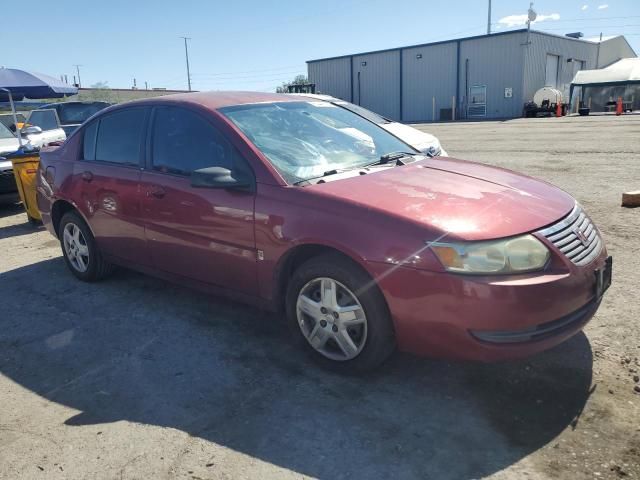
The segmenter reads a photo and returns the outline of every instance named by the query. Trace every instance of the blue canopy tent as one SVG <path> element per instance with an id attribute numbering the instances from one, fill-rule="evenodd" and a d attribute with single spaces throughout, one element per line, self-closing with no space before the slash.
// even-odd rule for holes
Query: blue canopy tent
<path id="1" fill-rule="evenodd" d="M 62 82 L 48 75 L 16 69 L 0 68 L 0 102 L 9 100 L 14 118 L 14 123 L 17 123 L 14 100 L 32 99 L 55 98 L 61 98 L 67 95 L 73 95 L 77 93 L 78 89 Z M 17 129 L 18 139 L 21 148 L 22 146 L 21 130 Z"/>

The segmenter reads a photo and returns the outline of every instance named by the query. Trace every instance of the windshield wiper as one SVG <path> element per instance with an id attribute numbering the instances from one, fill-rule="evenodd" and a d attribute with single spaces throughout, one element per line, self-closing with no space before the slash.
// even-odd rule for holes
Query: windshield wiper
<path id="1" fill-rule="evenodd" d="M 380 165 L 384 165 L 392 162 L 396 162 L 396 165 L 403 165 L 406 163 L 402 161 L 403 158 L 412 157 L 419 154 L 416 152 L 407 152 L 399 151 L 397 152 L 393 152 L 383 155 L 375 162 L 365 165 L 359 168 L 364 168 L 372 166 Z"/>
<path id="2" fill-rule="evenodd" d="M 354 170 L 362 169 L 373 166 L 380 165 L 385 165 L 391 162 L 396 162 L 397 166 L 406 164 L 401 159 L 421 155 L 417 152 L 405 152 L 399 151 L 397 152 L 393 152 L 383 155 L 375 162 L 369 164 L 361 165 L 340 169 L 333 169 L 326 171 L 321 175 L 298 181 L 293 184 L 296 185 L 300 185 L 305 183 L 309 183 L 314 180 L 325 177 Z"/>
<path id="3" fill-rule="evenodd" d="M 349 170 L 343 170 L 334 169 L 326 171 L 321 175 L 317 176 L 308 178 L 294 183 L 294 185 L 300 185 L 305 183 L 309 183 L 313 180 L 337 174 Z"/>

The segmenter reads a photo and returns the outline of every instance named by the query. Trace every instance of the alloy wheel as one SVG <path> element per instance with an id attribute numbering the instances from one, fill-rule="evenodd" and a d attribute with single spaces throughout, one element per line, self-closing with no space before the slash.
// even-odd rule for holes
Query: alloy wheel
<path id="1" fill-rule="evenodd" d="M 66 256 L 73 268 L 79 272 L 83 273 L 86 272 L 89 264 L 89 249 L 85 238 L 79 227 L 73 223 L 67 223 L 64 228 L 63 235 L 63 244 Z"/>

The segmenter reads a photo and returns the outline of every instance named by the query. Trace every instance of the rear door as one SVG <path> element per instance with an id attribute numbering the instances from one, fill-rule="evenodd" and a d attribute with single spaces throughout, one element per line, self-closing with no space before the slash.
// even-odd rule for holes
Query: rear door
<path id="1" fill-rule="evenodd" d="M 112 112 L 95 119 L 83 131 L 83 146 L 79 160 L 74 165 L 74 180 L 80 193 L 81 200 L 78 205 L 88 220 L 101 251 L 108 255 L 143 265 L 149 264 L 149 256 L 145 247 L 146 243 L 141 212 L 140 176 L 143 165 L 146 125 L 148 119 L 149 109 L 145 107 L 131 107 Z"/>
<path id="2" fill-rule="evenodd" d="M 144 215 L 147 221 L 146 232 L 154 264 L 158 269 L 225 288 L 252 295 L 257 291 L 254 227 L 254 210 L 255 192 L 191 187 L 190 175 L 194 170 L 214 166 L 251 171 L 249 166 L 227 138 L 216 128 L 211 119 L 194 111 L 181 107 L 163 106 L 154 109 L 150 131 L 148 168 L 142 173 L 141 182 L 142 191 L 145 196 Z"/>

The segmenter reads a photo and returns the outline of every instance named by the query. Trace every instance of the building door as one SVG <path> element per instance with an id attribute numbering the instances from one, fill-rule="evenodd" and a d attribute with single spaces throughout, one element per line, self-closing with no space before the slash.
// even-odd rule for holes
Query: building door
<path id="1" fill-rule="evenodd" d="M 476 85 L 470 87 L 469 92 L 469 98 L 467 110 L 467 116 L 470 118 L 485 117 L 487 109 L 486 100 L 486 91 L 487 87 L 483 85 Z"/>
<path id="2" fill-rule="evenodd" d="M 546 61 L 546 67 L 545 86 L 557 88 L 558 84 L 559 58 L 559 56 L 551 54 L 547 54 Z"/>

